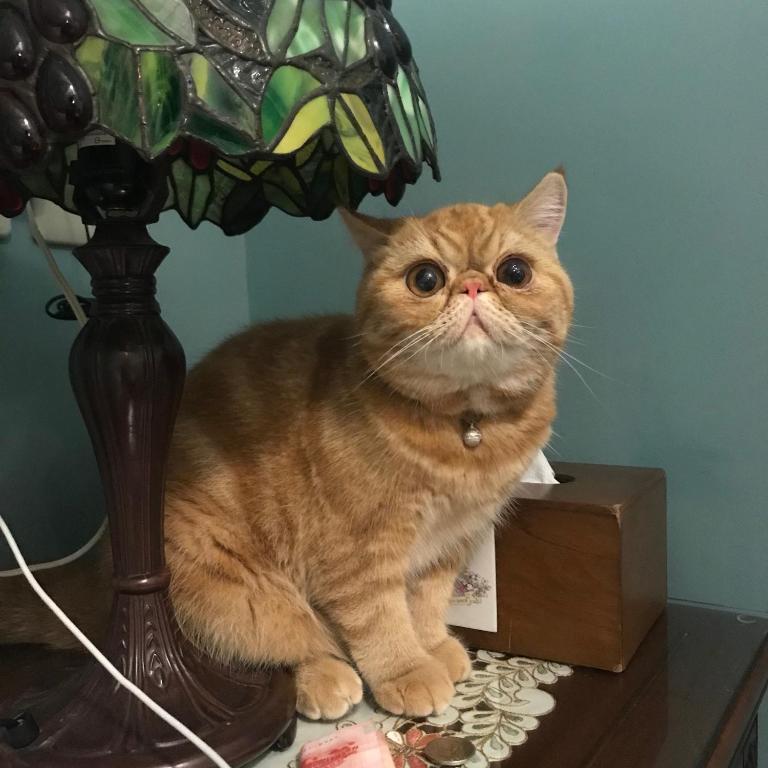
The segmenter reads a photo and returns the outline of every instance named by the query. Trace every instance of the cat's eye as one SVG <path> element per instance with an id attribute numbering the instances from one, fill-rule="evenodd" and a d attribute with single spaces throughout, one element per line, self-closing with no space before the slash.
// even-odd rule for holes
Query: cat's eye
<path id="1" fill-rule="evenodd" d="M 436 264 L 429 262 L 425 262 L 416 265 L 409 270 L 406 276 L 406 283 L 411 292 L 420 297 L 428 297 L 435 294 L 445 286 L 445 275 L 441 268 Z"/>
<path id="2" fill-rule="evenodd" d="M 516 256 L 510 256 L 501 263 L 497 270 L 496 278 L 499 282 L 515 288 L 524 288 L 530 283 L 533 276 L 533 271 L 529 263 L 523 258 Z"/>

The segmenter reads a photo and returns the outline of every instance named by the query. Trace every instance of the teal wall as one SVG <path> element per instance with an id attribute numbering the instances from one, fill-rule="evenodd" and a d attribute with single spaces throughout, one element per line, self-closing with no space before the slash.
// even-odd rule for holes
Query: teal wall
<path id="1" fill-rule="evenodd" d="M 51 276 L 42 254 L 31 241 L 24 220 L 15 220 L 11 239 L 0 243 L 0 457 L 0 510 L 15 534 L 25 555 L 33 561 L 54 559 L 82 544 L 100 524 L 101 503 L 94 460 L 67 379 L 68 350 L 76 333 L 76 324 L 48 320 L 43 311 L 47 299 L 61 292 Z M 72 257 L 62 254 L 58 257 L 62 268 L 80 295 L 88 295 L 88 282 Z M 0 570 L 11 567 L 11 556 L 0 541 Z"/>
<path id="2" fill-rule="evenodd" d="M 42 256 L 29 237 L 25 220 L 14 221 L 12 239 L 0 242 L 0 497 L 0 509 L 18 537 L 23 552 L 33 562 L 55 559 L 72 551 L 88 540 L 103 518 L 102 498 L 92 451 L 70 388 L 67 371 L 69 349 L 78 329 L 75 323 L 51 321 L 42 312 L 47 299 L 60 292 Z M 173 252 L 158 272 L 159 294 L 164 316 L 184 344 L 190 363 L 249 320 L 244 239 L 228 239 L 212 227 L 204 226 L 195 233 L 184 227 L 175 215 L 168 215 L 152 229 L 156 240 L 173 246 Z M 69 252 L 57 252 L 59 264 L 80 295 L 90 295 L 87 275 Z M 12 567 L 10 552 L 0 543 L 0 570 Z"/>
<path id="3" fill-rule="evenodd" d="M 670 592 L 675 597 L 768 613 L 768 472 L 768 252 L 768 102 L 766 98 L 768 5 L 746 0 L 592 0 L 583 3 L 564 0 L 396 0 L 396 12 L 412 37 L 438 124 L 445 181 L 438 186 L 425 179 L 407 194 L 400 210 L 418 212 L 459 200 L 492 201 L 516 199 L 546 171 L 564 162 L 573 197 L 561 251 L 576 285 L 578 308 L 572 353 L 611 378 L 583 371 L 596 397 L 566 368 L 561 379 L 561 411 L 552 453 L 564 459 L 663 466 L 669 473 Z M 49 555 L 97 524 L 101 511 L 92 458 L 66 379 L 66 360 L 75 327 L 43 318 L 43 301 L 58 291 L 26 237 L 18 228 L 11 241 L 0 245 L 0 404 L 0 492 L 2 507 L 31 555 Z M 157 238 L 175 247 L 160 275 L 164 312 L 193 359 L 246 321 L 249 295 L 252 319 L 350 309 L 361 263 L 336 219 L 319 225 L 274 213 L 246 239 L 227 240 L 208 227 L 193 234 L 171 216 L 157 226 Z M 82 292 L 86 282 L 69 257 L 60 258 Z M 368 201 L 364 210 L 375 213 L 389 210 L 379 201 Z"/>
<path id="4" fill-rule="evenodd" d="M 427 0 L 399 2 L 395 10 L 412 37 L 438 125 L 444 182 L 438 186 L 425 179 L 407 194 L 401 210 L 423 211 L 448 202 L 513 200 L 559 162 L 566 164 L 573 196 L 561 252 L 576 285 L 578 310 L 571 353 L 611 378 L 581 370 L 595 397 L 569 369 L 562 370 L 560 419 L 551 453 L 570 460 L 662 466 L 669 472 L 670 592 L 675 597 L 768 613 L 768 440 L 768 214 L 768 103 L 763 86 L 768 79 L 768 5 L 730 0 L 569 1 L 565 0 Z M 253 318 L 351 308 L 360 262 L 336 220 L 320 225 L 274 214 L 248 238 L 250 291 Z M 387 211 L 380 201 L 365 203 L 365 211 Z"/>
<path id="5" fill-rule="evenodd" d="M 669 587 L 673 597 L 768 613 L 768 333 L 768 55 L 768 4 L 743 0 L 515 0 L 399 0 L 395 8 L 414 43 L 437 122 L 444 182 L 438 186 L 425 179 L 408 193 L 400 209 L 420 212 L 449 202 L 512 200 L 558 163 L 566 163 L 573 197 L 561 251 L 575 281 L 578 311 L 571 352 L 611 379 L 582 370 L 595 398 L 568 368 L 561 375 L 560 416 L 551 455 L 568 460 L 662 466 L 669 472 Z M 360 263 L 336 219 L 321 225 L 273 215 L 248 240 L 252 318 L 350 309 Z M 380 201 L 370 201 L 363 209 L 376 214 L 388 210 Z M 768 764 L 768 739 L 762 739 L 761 764 Z M 768 733 L 768 706 L 761 729 Z"/>

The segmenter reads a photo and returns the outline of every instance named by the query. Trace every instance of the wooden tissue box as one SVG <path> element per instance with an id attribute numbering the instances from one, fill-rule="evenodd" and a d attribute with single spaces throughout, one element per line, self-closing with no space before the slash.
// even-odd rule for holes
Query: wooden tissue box
<path id="1" fill-rule="evenodd" d="M 498 629 L 496 633 L 456 628 L 456 632 L 472 647 L 499 651 L 618 672 L 624 671 L 648 631 L 665 608 L 667 595 L 666 508 L 666 477 L 661 469 L 554 463 L 560 486 L 525 484 L 505 525 L 496 532 Z"/>

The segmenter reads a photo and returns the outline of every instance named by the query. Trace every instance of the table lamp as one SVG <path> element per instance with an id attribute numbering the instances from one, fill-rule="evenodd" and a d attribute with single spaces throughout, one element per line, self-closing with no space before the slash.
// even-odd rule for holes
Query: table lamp
<path id="1" fill-rule="evenodd" d="M 428 162 L 438 179 L 434 126 L 407 35 L 392 14 L 387 0 L 5 0 L 0 5 L 0 214 L 11 217 L 21 213 L 30 197 L 50 200 L 96 227 L 92 239 L 74 253 L 92 277 L 94 300 L 91 317 L 74 344 L 69 365 L 73 387 L 92 439 L 105 491 L 114 561 L 114 601 L 104 653 L 132 680 L 236 766 L 255 758 L 281 738 L 294 720 L 294 686 L 288 670 L 224 670 L 200 654 L 180 633 L 168 600 L 169 575 L 163 556 L 163 499 L 165 465 L 185 375 L 184 350 L 160 316 L 153 275 L 169 250 L 151 240 L 146 226 L 171 208 L 193 229 L 206 219 L 231 236 L 249 231 L 274 207 L 296 216 L 326 219 L 337 206 L 354 209 L 368 193 L 383 194 L 394 205 Z M 16 754 L 21 766 L 144 768 L 204 766 L 207 760 L 93 664 L 70 688 L 46 695 L 33 709 L 42 733 L 32 745 Z"/>

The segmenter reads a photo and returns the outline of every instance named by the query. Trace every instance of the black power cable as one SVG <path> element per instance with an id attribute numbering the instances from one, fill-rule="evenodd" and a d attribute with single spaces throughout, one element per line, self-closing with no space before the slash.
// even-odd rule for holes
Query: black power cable
<path id="1" fill-rule="evenodd" d="M 45 307 L 45 311 L 48 317 L 58 320 L 73 321 L 77 319 L 72 309 L 64 295 L 57 295 L 49 300 Z M 83 309 L 86 317 L 90 317 L 92 303 L 92 299 L 77 296 L 78 301 Z"/>

